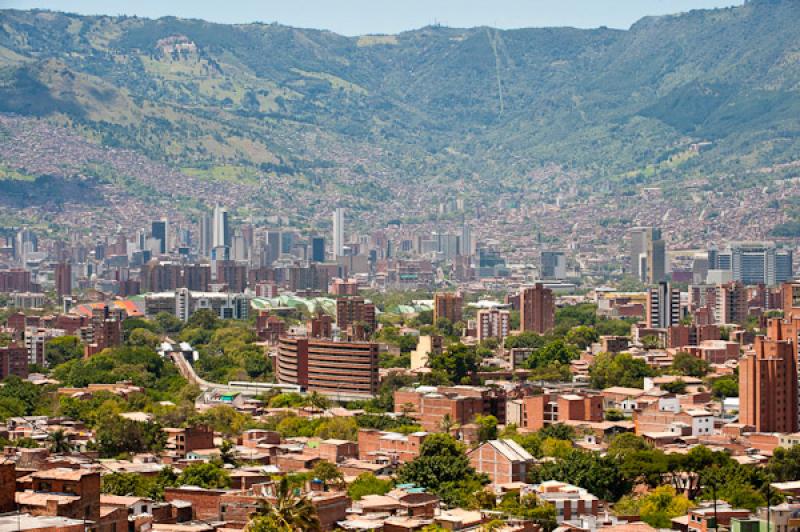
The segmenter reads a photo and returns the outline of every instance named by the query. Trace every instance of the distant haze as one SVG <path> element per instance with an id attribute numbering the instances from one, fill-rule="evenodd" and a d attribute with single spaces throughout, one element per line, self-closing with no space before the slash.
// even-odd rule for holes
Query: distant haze
<path id="1" fill-rule="evenodd" d="M 468 0 L 235 0 L 231 2 L 187 0 L 116 0 L 112 2 L 92 0 L 0 0 L 0 8 L 32 9 L 37 8 L 86 14 L 131 15 L 153 18 L 168 16 L 203 19 L 223 23 L 276 22 L 290 26 L 325 29 L 346 35 L 359 35 L 371 33 L 396 33 L 436 23 L 452 27 L 491 26 L 501 28 L 568 26 L 587 28 L 603 26 L 625 28 L 644 16 L 671 14 L 692 10 L 742 5 L 742 0 Z"/>

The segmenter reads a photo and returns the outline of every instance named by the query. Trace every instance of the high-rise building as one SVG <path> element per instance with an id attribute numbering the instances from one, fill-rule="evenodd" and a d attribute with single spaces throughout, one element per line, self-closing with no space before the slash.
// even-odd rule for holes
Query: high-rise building
<path id="1" fill-rule="evenodd" d="M 64 262 L 56 264 L 54 272 L 56 292 L 59 299 L 72 294 L 72 271 L 71 264 L 67 262 Z"/>
<path id="2" fill-rule="evenodd" d="M 731 258 L 732 277 L 734 281 L 739 281 L 747 285 L 764 284 L 771 287 L 776 284 L 776 250 L 774 242 L 736 242 L 730 244 L 728 252 Z"/>
<path id="3" fill-rule="evenodd" d="M 510 312 L 506 310 L 496 309 L 483 309 L 477 312 L 477 338 L 479 342 L 491 338 L 495 338 L 502 344 L 503 340 L 507 337 L 510 331 Z"/>
<path id="4" fill-rule="evenodd" d="M 270 265 L 276 261 L 280 257 L 282 246 L 282 241 L 281 232 L 277 230 L 271 230 L 267 232 L 267 265 Z"/>
<path id="5" fill-rule="evenodd" d="M 207 214 L 203 214 L 200 218 L 199 223 L 199 234 L 198 251 L 200 256 L 205 257 L 209 257 L 213 246 L 213 217 Z"/>
<path id="6" fill-rule="evenodd" d="M 155 221 L 151 222 L 151 236 L 160 242 L 158 250 L 162 254 L 166 253 L 168 246 L 167 237 L 168 239 L 168 221 L 165 219 Z"/>
<path id="7" fill-rule="evenodd" d="M 680 294 L 679 290 L 671 287 L 669 283 L 663 282 L 649 289 L 647 295 L 646 318 L 648 328 L 658 328 L 665 329 L 671 326 L 679 324 L 681 317 Z"/>
<path id="8" fill-rule="evenodd" d="M 653 284 L 661 282 L 665 280 L 666 272 L 666 249 L 664 240 L 662 239 L 660 229 L 652 229 L 651 237 L 648 243 L 647 262 L 647 274 L 646 279 L 649 284 Z"/>
<path id="9" fill-rule="evenodd" d="M 227 208 L 220 206 L 215 206 L 213 214 L 213 224 L 212 247 L 230 247 L 231 243 L 231 233 L 229 215 Z"/>
<path id="10" fill-rule="evenodd" d="M 471 227 L 465 222 L 462 227 L 462 231 L 460 239 L 459 247 L 459 251 L 460 255 L 465 256 L 472 256 L 474 253 L 474 249 L 471 231 Z"/>
<path id="11" fill-rule="evenodd" d="M 632 274 L 643 282 L 654 284 L 665 280 L 666 256 L 665 244 L 662 239 L 660 229 L 649 227 L 638 227 L 630 230 L 630 258 Z"/>
<path id="12" fill-rule="evenodd" d="M 566 264 L 565 253 L 562 251 L 541 251 L 541 277 L 544 279 L 566 279 Z"/>
<path id="13" fill-rule="evenodd" d="M 520 323 L 522 331 L 531 331 L 540 334 L 544 334 L 553 328 L 555 323 L 555 305 L 554 296 L 552 290 L 545 287 L 542 283 L 538 283 L 531 287 L 526 287 L 521 289 L 520 294 Z"/>
<path id="14" fill-rule="evenodd" d="M 742 282 L 731 282 L 718 286 L 716 289 L 717 299 L 714 307 L 715 321 L 719 324 L 744 324 L 748 317 L 748 299 L 747 290 Z"/>
<path id="15" fill-rule="evenodd" d="M 791 250 L 779 250 L 776 252 L 775 265 L 775 271 L 776 283 L 779 284 L 787 282 L 792 280 L 794 276 L 793 267 L 793 254 Z"/>
<path id="16" fill-rule="evenodd" d="M 312 246 L 311 260 L 314 262 L 325 262 L 325 238 L 321 236 L 317 236 L 312 238 Z"/>
<path id="17" fill-rule="evenodd" d="M 343 208 L 336 208 L 333 214 L 333 252 L 334 258 L 344 255 L 344 220 L 345 212 Z"/>
<path id="18" fill-rule="evenodd" d="M 446 292 L 435 293 L 434 300 L 434 308 L 433 317 L 434 323 L 439 320 L 446 319 L 454 324 L 463 320 L 463 298 L 460 293 Z"/>
<path id="19" fill-rule="evenodd" d="M 739 391 L 740 399 L 739 422 L 745 425 L 752 425 L 756 432 L 767 432 L 792 433 L 798 430 L 798 383 L 797 362 L 793 343 L 786 340 L 767 339 L 759 336 L 753 346 L 753 350 L 745 354 L 741 359 L 739 365 Z"/>
<path id="20" fill-rule="evenodd" d="M 361 339 L 367 338 L 369 334 L 374 333 L 377 327 L 375 305 L 367 302 L 363 297 L 356 297 L 337 298 L 336 305 L 336 321 L 340 331 L 345 332 L 352 327 L 353 329 L 351 336 Z M 363 330 L 358 332 L 354 329 L 363 325 Z"/>

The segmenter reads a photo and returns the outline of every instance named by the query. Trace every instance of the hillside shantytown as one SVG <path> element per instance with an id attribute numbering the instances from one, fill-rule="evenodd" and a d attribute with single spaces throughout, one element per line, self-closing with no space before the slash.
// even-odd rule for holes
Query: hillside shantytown
<path id="1" fill-rule="evenodd" d="M 440 23 L 391 35 L 346 35 L 273 23 L 210 23 L 170 5 L 177 16 L 99 15 L 28 9 L 0 9 L 0 532 L 744 532 L 800 532 L 800 97 L 800 1 L 756 0 L 639 20 L 627 29 L 449 27 Z M 628 3 L 590 0 L 622 12 Z M 548 0 L 536 9 L 568 9 Z"/>

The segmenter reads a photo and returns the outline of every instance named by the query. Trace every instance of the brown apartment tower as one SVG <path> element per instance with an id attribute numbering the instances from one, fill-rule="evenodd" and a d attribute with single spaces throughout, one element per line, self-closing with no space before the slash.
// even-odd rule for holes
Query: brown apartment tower
<path id="1" fill-rule="evenodd" d="M 555 309 L 554 296 L 552 290 L 537 282 L 533 287 L 526 287 L 521 289 L 520 294 L 520 325 L 522 331 L 531 331 L 540 334 L 544 334 L 549 331 L 554 327 L 555 317 Z"/>
<path id="2" fill-rule="evenodd" d="M 56 264 L 54 273 L 56 290 L 57 295 L 59 299 L 72 294 L 72 279 L 71 264 L 68 262 L 62 262 L 57 264 Z"/>
<path id="3" fill-rule="evenodd" d="M 739 364 L 740 396 L 740 423 L 753 426 L 757 432 L 769 432 L 792 433 L 798 430 L 798 377 L 794 343 L 787 340 L 768 339 L 759 335 L 752 350 L 742 357 Z"/>
<path id="4" fill-rule="evenodd" d="M 433 315 L 434 323 L 443 318 L 447 319 L 454 324 L 463 320 L 463 298 L 460 293 L 444 292 L 435 293 L 434 300 L 434 311 Z"/>

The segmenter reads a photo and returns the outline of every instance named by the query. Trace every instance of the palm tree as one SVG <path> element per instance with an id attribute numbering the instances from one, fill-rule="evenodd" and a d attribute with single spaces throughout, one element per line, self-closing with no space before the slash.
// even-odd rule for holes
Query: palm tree
<path id="1" fill-rule="evenodd" d="M 307 400 L 308 405 L 320 410 L 324 410 L 330 406 L 330 401 L 326 397 L 319 393 L 314 391 L 308 395 Z"/>
<path id="2" fill-rule="evenodd" d="M 59 429 L 49 434 L 48 438 L 50 445 L 50 450 L 55 454 L 62 454 L 70 452 L 72 450 L 72 446 L 67 435 L 63 429 Z"/>
<path id="3" fill-rule="evenodd" d="M 321 527 L 318 515 L 311 501 L 306 497 L 297 496 L 291 489 L 287 477 L 282 477 L 276 487 L 275 495 L 276 501 L 272 503 L 265 499 L 261 500 L 252 520 L 246 528 L 246 532 L 260 532 L 264 531 L 285 532 L 319 532 Z"/>
<path id="4" fill-rule="evenodd" d="M 441 432 L 445 433 L 449 433 L 455 427 L 455 423 L 449 414 L 445 414 L 440 422 L 440 428 Z"/>

